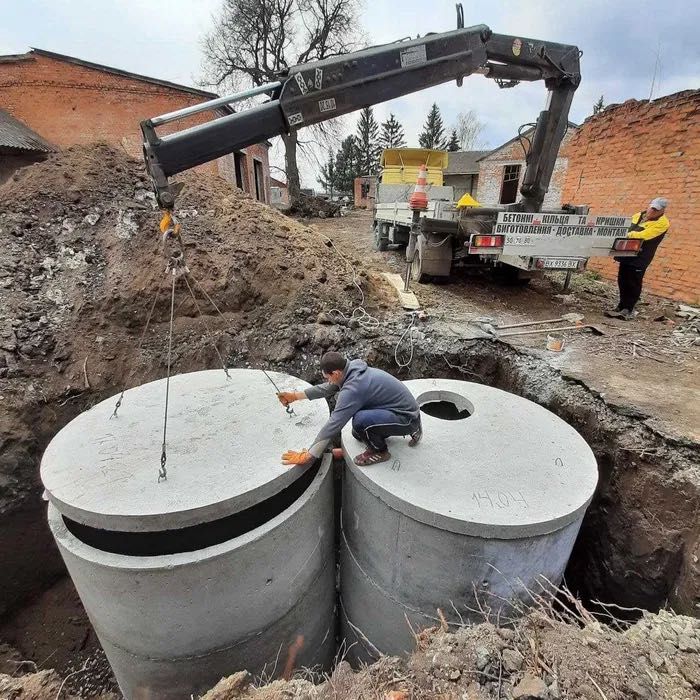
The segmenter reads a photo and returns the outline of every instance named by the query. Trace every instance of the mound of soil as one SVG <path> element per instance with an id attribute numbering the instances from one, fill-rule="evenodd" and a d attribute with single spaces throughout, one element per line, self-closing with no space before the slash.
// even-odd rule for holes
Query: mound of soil
<path id="1" fill-rule="evenodd" d="M 341 205 L 336 202 L 332 202 L 317 196 L 310 196 L 302 194 L 298 200 L 291 207 L 290 212 L 302 217 L 319 218 L 323 219 L 328 218 L 335 217 L 340 215 Z"/>
<path id="2" fill-rule="evenodd" d="M 21 170 L 0 187 L 0 250 L 0 396 L 4 406 L 0 418 L 0 570 L 8 573 L 0 581 L 0 618 L 19 600 L 37 590 L 36 580 L 53 581 L 63 571 L 45 527 L 38 472 L 38 459 L 51 437 L 80 411 L 121 389 L 164 375 L 172 277 L 165 272 L 167 261 L 158 224 L 160 217 L 142 164 L 107 145 L 71 148 Z M 324 347 L 297 329 L 331 307 L 347 312 L 359 296 L 357 285 L 368 287 L 365 277 L 352 275 L 348 262 L 315 230 L 255 200 L 216 176 L 189 172 L 177 204 L 192 293 L 182 277 L 176 282 L 173 373 L 220 366 L 214 342 L 224 359 L 232 353 L 250 364 L 284 362 L 302 344 L 313 354 Z M 154 314 L 140 350 L 139 343 L 151 306 Z"/>
<path id="3" fill-rule="evenodd" d="M 700 642 L 700 621 L 667 613 L 646 616 L 639 624 L 623 632 L 588 619 L 586 624 L 577 624 L 537 610 L 507 629 L 488 623 L 458 629 L 454 634 L 438 628 L 424 631 L 417 636 L 417 651 L 407 659 L 386 657 L 367 667 L 354 672 L 346 662 L 340 663 L 331 677 L 318 686 L 299 678 L 256 687 L 244 672 L 222 680 L 202 700 L 277 700 L 283 698 L 302 700 L 362 700 L 369 698 L 389 700 L 691 700 L 700 697 L 700 677 L 697 652 L 669 643 L 665 638 L 682 636 L 693 645 Z M 642 631 L 655 628 L 659 635 L 656 639 Z"/>

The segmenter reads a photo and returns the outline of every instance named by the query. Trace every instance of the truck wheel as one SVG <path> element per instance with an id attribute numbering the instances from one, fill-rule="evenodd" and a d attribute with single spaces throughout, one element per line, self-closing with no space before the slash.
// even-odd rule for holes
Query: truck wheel
<path id="1" fill-rule="evenodd" d="M 386 224 L 377 223 L 374 228 L 374 241 L 376 249 L 383 252 L 387 250 L 389 245 L 388 234 L 388 228 Z"/>
<path id="2" fill-rule="evenodd" d="M 411 278 L 415 281 L 421 283 L 427 283 L 431 281 L 431 276 L 424 272 L 424 256 L 420 245 L 417 245 L 413 260 L 411 264 Z"/>
<path id="3" fill-rule="evenodd" d="M 419 236 L 414 257 L 411 268 L 412 279 L 422 283 L 430 281 L 438 283 L 444 283 L 448 281 L 451 268 L 453 251 L 451 241 L 445 240 L 445 236 L 429 233 L 427 241 L 423 236 Z"/>

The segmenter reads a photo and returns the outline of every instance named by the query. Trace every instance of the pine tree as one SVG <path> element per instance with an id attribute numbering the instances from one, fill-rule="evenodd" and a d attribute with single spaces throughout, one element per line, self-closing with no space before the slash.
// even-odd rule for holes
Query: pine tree
<path id="1" fill-rule="evenodd" d="M 353 193 L 354 179 L 361 174 L 359 163 L 359 155 L 355 137 L 351 135 L 341 142 L 341 147 L 336 156 L 335 170 L 336 172 L 336 183 L 338 191 L 347 194 Z"/>
<path id="2" fill-rule="evenodd" d="M 460 150 L 460 145 L 459 140 L 456 129 L 452 129 L 450 140 L 447 145 L 447 149 L 445 150 L 452 152 Z"/>
<path id="3" fill-rule="evenodd" d="M 419 137 L 419 143 L 422 148 L 444 150 L 447 144 L 444 133 L 444 127 L 441 115 L 438 106 L 434 102 L 428 115 L 422 132 Z"/>
<path id="4" fill-rule="evenodd" d="M 406 146 L 405 136 L 403 128 L 400 123 L 391 112 L 389 119 L 382 123 L 381 128 L 381 132 L 379 136 L 379 143 L 382 149 L 398 148 L 402 148 Z"/>
<path id="5" fill-rule="evenodd" d="M 379 127 L 374 117 L 372 107 L 366 107 L 360 113 L 357 128 L 356 142 L 359 155 L 359 161 L 360 171 L 357 175 L 372 175 L 377 172 L 379 163 L 379 157 L 381 150 L 379 143 Z"/>
<path id="6" fill-rule="evenodd" d="M 321 167 L 319 177 L 317 178 L 319 183 L 324 189 L 324 190 L 332 199 L 334 194 L 338 189 L 338 173 L 336 167 L 337 157 L 330 150 L 326 165 Z"/>
<path id="7" fill-rule="evenodd" d="M 593 113 L 594 115 L 601 111 L 605 108 L 604 101 L 604 97 L 605 96 L 601 95 L 598 101 L 594 104 L 593 109 Z"/>

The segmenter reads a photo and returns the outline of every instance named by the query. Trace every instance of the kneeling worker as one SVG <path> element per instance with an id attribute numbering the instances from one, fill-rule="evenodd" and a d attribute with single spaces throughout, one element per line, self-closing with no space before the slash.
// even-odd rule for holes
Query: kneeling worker
<path id="1" fill-rule="evenodd" d="M 401 381 L 382 370 L 370 367 L 362 360 L 347 361 L 344 356 L 336 352 L 327 352 L 322 356 L 320 364 L 325 383 L 302 391 L 278 393 L 278 398 L 285 407 L 295 401 L 306 399 L 314 400 L 330 397 L 337 393 L 336 405 L 329 419 L 309 449 L 298 452 L 288 451 L 283 456 L 283 465 L 303 465 L 321 456 L 329 441 L 352 419 L 353 436 L 367 445 L 368 449 L 354 458 L 355 465 L 366 466 L 387 461 L 391 457 L 386 444 L 386 437 L 411 435 L 410 446 L 416 446 L 422 437 L 420 410 L 415 398 Z"/>

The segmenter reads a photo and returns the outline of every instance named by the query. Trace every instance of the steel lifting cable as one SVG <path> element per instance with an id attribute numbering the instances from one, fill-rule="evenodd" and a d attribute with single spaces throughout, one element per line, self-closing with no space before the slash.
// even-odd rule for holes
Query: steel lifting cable
<path id="1" fill-rule="evenodd" d="M 167 427 L 169 396 L 169 388 L 171 368 L 174 314 L 175 289 L 177 276 L 173 274 L 171 293 L 170 314 L 167 365 L 166 390 L 164 416 L 162 449 L 160 461 L 160 468 L 158 476 L 158 483 L 167 479 L 167 473 L 166 466 L 167 458 L 166 449 Z"/>
<path id="2" fill-rule="evenodd" d="M 231 378 L 223 358 L 216 344 L 213 339 L 213 334 L 205 319 L 188 279 L 188 274 L 184 274 L 184 279 L 198 313 L 204 325 L 213 347 L 221 363 L 226 376 L 230 380 Z"/>
<path id="3" fill-rule="evenodd" d="M 229 323 L 221 311 L 215 302 L 200 283 L 196 277 L 189 272 L 189 276 L 191 277 L 195 284 L 211 304 L 225 323 Z M 281 393 L 279 388 L 264 368 L 262 371 L 275 389 L 277 394 Z M 289 405 L 285 406 L 285 410 L 290 417 L 296 416 L 294 409 Z"/>
<path id="4" fill-rule="evenodd" d="M 137 356 L 139 355 L 149 327 L 157 302 L 160 296 L 161 290 L 159 286 L 154 298 L 143 330 L 137 347 Z M 127 384 L 128 386 L 130 380 L 134 375 L 138 366 L 136 362 L 128 375 L 119 397 L 116 403 L 113 413 L 110 417 L 110 419 L 118 417 L 118 411 L 122 404 Z"/>

